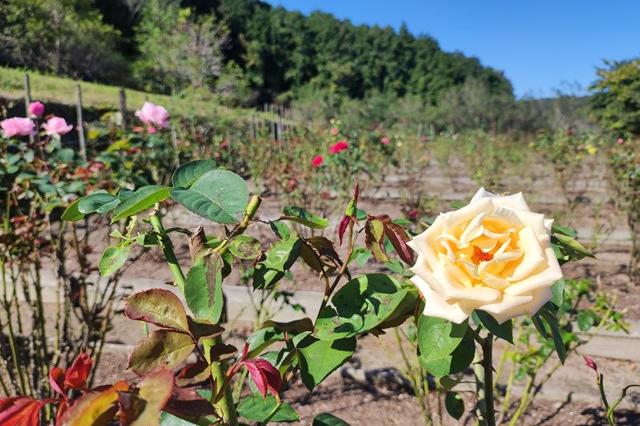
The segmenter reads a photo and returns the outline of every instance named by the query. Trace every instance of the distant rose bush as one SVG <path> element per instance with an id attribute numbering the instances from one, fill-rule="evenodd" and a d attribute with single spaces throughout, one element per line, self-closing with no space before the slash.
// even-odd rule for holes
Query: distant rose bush
<path id="1" fill-rule="evenodd" d="M 140 110 L 136 111 L 135 115 L 145 124 L 149 127 L 148 131 L 153 132 L 159 128 L 167 128 L 169 125 L 169 112 L 163 107 L 149 102 L 145 102 Z"/>
<path id="2" fill-rule="evenodd" d="M 35 128 L 35 124 L 31 119 L 27 118 L 17 117 L 6 119 L 0 122 L 0 127 L 2 128 L 4 137 L 10 138 L 17 136 L 27 136 L 34 133 Z"/>
<path id="3" fill-rule="evenodd" d="M 349 146 L 348 142 L 344 140 L 340 140 L 334 144 L 329 148 L 329 152 L 332 154 L 336 154 L 346 150 L 350 147 Z"/>
<path id="4" fill-rule="evenodd" d="M 40 116 L 41 118 L 44 113 L 45 109 L 45 105 L 42 102 L 36 101 L 29 103 L 28 111 L 31 116 L 39 118 Z"/>
<path id="5" fill-rule="evenodd" d="M 45 131 L 46 135 L 56 135 L 61 136 L 66 134 L 72 130 L 73 126 L 68 124 L 64 118 L 58 117 L 52 117 L 45 123 L 42 126 Z"/>
<path id="6" fill-rule="evenodd" d="M 324 162 L 324 157 L 321 155 L 317 155 L 313 157 L 311 161 L 312 166 L 317 168 L 322 166 Z"/>
<path id="7" fill-rule="evenodd" d="M 426 231 L 413 238 L 409 244 L 418 254 L 418 258 L 412 270 L 416 275 L 411 279 L 424 296 L 425 302 L 424 314 L 460 323 L 467 319 L 475 308 L 489 313 L 500 323 L 517 316 L 536 313 L 552 296 L 551 286 L 563 276 L 550 242 L 551 220 L 538 213 L 531 212 L 521 193 L 500 197 L 481 188 L 466 207 L 440 215 Z"/>

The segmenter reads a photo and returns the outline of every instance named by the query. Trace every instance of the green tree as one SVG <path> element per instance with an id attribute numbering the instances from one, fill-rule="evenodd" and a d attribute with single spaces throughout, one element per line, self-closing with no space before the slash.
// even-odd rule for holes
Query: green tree
<path id="1" fill-rule="evenodd" d="M 0 60 L 7 65 L 33 67 L 37 69 L 84 79 L 118 82 L 126 81 L 126 63 L 123 56 L 118 51 L 119 32 L 102 21 L 102 16 L 89 0 L 6 0 L 0 3 Z"/>
<path id="2" fill-rule="evenodd" d="M 598 70 L 598 80 L 592 85 L 591 89 L 594 93 L 592 100 L 592 111 L 603 127 L 619 134 L 628 133 L 635 135 L 640 135 L 640 59 L 624 61 L 606 61 L 606 67 Z"/>
<path id="3" fill-rule="evenodd" d="M 148 0 L 142 8 L 140 21 L 137 26 L 136 37 L 140 54 L 134 68 L 138 79 L 144 83 L 145 88 L 164 92 L 180 91 L 188 87 L 213 89 L 216 78 L 220 76 L 223 68 L 222 47 L 226 40 L 227 34 L 225 27 L 217 22 L 213 15 L 195 16 L 191 9 L 181 8 L 179 2 L 174 0 Z"/>

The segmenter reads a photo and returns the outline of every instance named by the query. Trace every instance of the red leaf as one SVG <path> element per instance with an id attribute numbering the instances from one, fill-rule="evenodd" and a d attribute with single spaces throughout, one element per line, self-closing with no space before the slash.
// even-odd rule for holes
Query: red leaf
<path id="1" fill-rule="evenodd" d="M 272 364 L 267 361 L 259 358 L 254 360 L 258 366 L 261 370 L 265 376 L 269 392 L 276 396 L 282 387 L 282 379 L 279 372 Z"/>
<path id="2" fill-rule="evenodd" d="M 71 389 L 85 389 L 87 381 L 93 362 L 89 356 L 89 355 L 83 352 L 76 357 L 71 366 L 66 370 L 64 382 L 64 386 Z"/>
<path id="3" fill-rule="evenodd" d="M 49 373 L 49 382 L 52 390 L 60 394 L 64 398 L 66 399 L 66 394 L 63 389 L 64 387 L 64 379 L 65 373 L 63 369 L 57 367 L 53 367 Z"/>
<path id="4" fill-rule="evenodd" d="M 405 243 L 410 240 L 406 232 L 401 226 L 388 221 L 389 222 L 384 222 L 384 226 L 385 234 L 392 244 L 401 259 L 409 265 L 413 265 L 414 261 L 414 251 Z"/>
<path id="5" fill-rule="evenodd" d="M 339 241 L 340 245 L 342 245 L 343 237 L 346 230 L 351 220 L 352 219 L 348 216 L 344 216 L 341 221 L 339 225 L 338 231 Z"/>
<path id="6" fill-rule="evenodd" d="M 267 392 L 267 380 L 264 374 L 260 368 L 254 363 L 254 360 L 248 360 L 241 362 L 247 369 L 258 390 L 264 398 L 266 398 Z"/>
<path id="7" fill-rule="evenodd" d="M 257 359 L 245 360 L 242 363 L 247 369 L 258 390 L 264 398 L 268 392 L 271 393 L 275 396 L 277 396 L 279 391 L 282 386 L 282 382 L 279 371 L 270 363 L 263 359 Z"/>
<path id="8" fill-rule="evenodd" d="M 40 411 L 45 403 L 28 397 L 18 396 L 20 397 L 0 398 L 0 425 L 5 426 L 40 426 Z"/>

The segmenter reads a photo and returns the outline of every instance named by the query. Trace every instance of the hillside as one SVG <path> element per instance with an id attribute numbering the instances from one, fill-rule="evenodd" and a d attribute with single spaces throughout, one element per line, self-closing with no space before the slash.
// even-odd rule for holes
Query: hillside
<path id="1" fill-rule="evenodd" d="M 28 71 L 30 81 L 32 98 L 46 102 L 64 105 L 75 105 L 76 99 L 76 84 L 81 83 L 84 108 L 99 110 L 117 110 L 119 106 L 119 87 L 47 75 L 32 71 Z M 276 119 L 273 114 L 257 112 L 251 109 L 231 108 L 222 106 L 210 101 L 184 97 L 176 97 L 130 89 L 126 89 L 127 106 L 130 111 L 140 107 L 146 100 L 166 106 L 174 114 L 186 117 L 204 117 L 212 119 L 237 120 L 247 120 L 255 117 L 267 120 Z M 24 96 L 24 70 L 0 67 L 0 97 L 12 100 L 21 100 Z"/>

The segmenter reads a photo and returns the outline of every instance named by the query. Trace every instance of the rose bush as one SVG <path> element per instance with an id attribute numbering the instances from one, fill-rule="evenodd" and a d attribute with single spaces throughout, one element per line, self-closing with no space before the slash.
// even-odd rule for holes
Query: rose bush
<path id="1" fill-rule="evenodd" d="M 551 286 L 563 276 L 560 267 L 550 243 L 552 220 L 530 210 L 521 193 L 505 196 L 497 196 L 481 188 L 468 205 L 460 209 L 440 215 L 426 231 L 414 237 L 409 244 L 418 254 L 418 259 L 411 270 L 416 274 L 411 280 L 418 287 L 425 299 L 424 314 L 460 323 L 467 319 L 475 308 L 489 313 L 500 323 L 517 316 L 526 314 L 533 315 L 552 298 Z"/>

